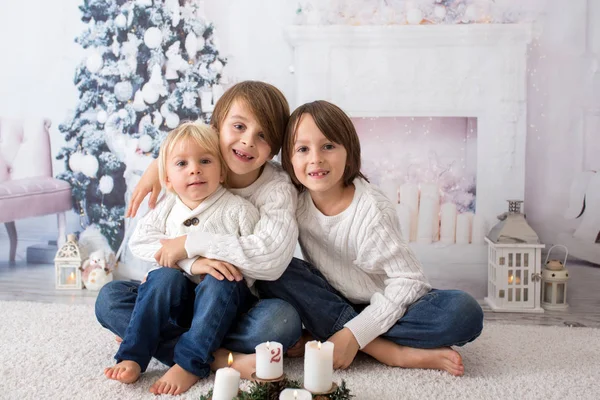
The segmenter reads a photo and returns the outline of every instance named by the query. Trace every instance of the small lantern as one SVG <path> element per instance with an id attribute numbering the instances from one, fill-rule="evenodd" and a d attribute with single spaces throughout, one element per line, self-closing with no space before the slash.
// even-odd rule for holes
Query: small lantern
<path id="1" fill-rule="evenodd" d="M 546 246 L 540 243 L 537 235 L 526 221 L 524 216 L 520 211 L 521 200 L 509 200 L 509 211 L 498 218 L 502 220 L 491 229 L 485 239 L 488 244 L 488 296 L 484 299 L 494 312 L 528 312 L 543 313 L 544 309 L 540 306 L 541 292 L 541 249 Z"/>
<path id="2" fill-rule="evenodd" d="M 542 307 L 547 310 L 566 310 L 569 306 L 566 301 L 567 297 L 567 282 L 569 278 L 569 271 L 565 267 L 568 253 L 568 249 L 562 245 L 553 245 L 550 249 L 547 255 L 545 263 L 545 267 L 542 272 Z M 551 252 L 555 247 L 563 247 L 565 251 L 564 263 L 558 260 L 548 260 Z"/>
<path id="3" fill-rule="evenodd" d="M 67 237 L 67 241 L 58 251 L 54 260 L 55 262 L 55 277 L 56 281 L 55 285 L 56 289 L 82 289 L 83 285 L 81 277 L 81 272 L 80 268 L 82 263 L 81 253 L 75 235 L 70 233 Z"/>

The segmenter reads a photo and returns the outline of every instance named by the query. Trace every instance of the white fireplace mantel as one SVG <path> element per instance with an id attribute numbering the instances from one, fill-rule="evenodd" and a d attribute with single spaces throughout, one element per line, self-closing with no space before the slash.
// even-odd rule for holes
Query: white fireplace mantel
<path id="1" fill-rule="evenodd" d="M 477 186 L 476 211 L 485 218 L 489 228 L 497 222 L 496 216 L 507 210 L 506 199 L 524 199 L 525 175 L 527 48 L 532 39 L 531 24 L 472 24 L 468 25 L 363 26 L 291 26 L 286 29 L 287 39 L 294 48 L 295 97 L 292 106 L 319 99 L 328 100 L 338 105 L 353 117 L 418 116 L 436 117 L 456 116 L 477 118 Z"/>

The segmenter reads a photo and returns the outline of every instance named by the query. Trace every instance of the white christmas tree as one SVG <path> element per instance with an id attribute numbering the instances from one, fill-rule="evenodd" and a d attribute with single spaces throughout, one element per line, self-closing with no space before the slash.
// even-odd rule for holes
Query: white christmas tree
<path id="1" fill-rule="evenodd" d="M 214 104 L 222 92 L 219 82 L 226 61 L 219 56 L 213 37 L 213 26 L 205 21 L 202 8 L 198 2 L 181 0 L 84 0 L 81 6 L 82 20 L 87 26 L 83 33 L 75 39 L 86 51 L 86 57 L 76 69 L 74 82 L 79 92 L 79 102 L 72 116 L 59 126 L 68 144 L 60 150 L 57 158 L 65 160 L 66 171 L 58 176 L 72 184 L 73 204 L 82 217 L 82 227 L 93 224 L 97 225 L 114 250 L 118 247 L 123 237 L 123 221 L 127 191 L 146 165 L 157 155 L 161 141 L 169 130 L 176 127 L 180 121 L 202 119 L 208 122 Z"/>

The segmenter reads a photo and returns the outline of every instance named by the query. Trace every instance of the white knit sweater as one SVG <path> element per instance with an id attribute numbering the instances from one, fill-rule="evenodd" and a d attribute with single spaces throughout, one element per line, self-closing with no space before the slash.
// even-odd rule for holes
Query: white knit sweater
<path id="1" fill-rule="evenodd" d="M 376 188 L 358 177 L 354 181 L 355 189 L 354 198 L 347 209 L 335 216 L 326 216 L 316 208 L 309 193 L 305 192 L 300 195 L 297 214 L 300 236 L 300 244 L 304 258 L 322 272 L 332 286 L 338 290 L 351 302 L 357 304 L 369 304 L 361 313 L 345 325 L 355 336 L 361 348 L 391 328 L 404 314 L 408 306 L 427 293 L 431 287 L 424 275 L 419 262 L 405 241 L 401 237 L 399 221 L 392 203 Z"/>
<path id="2" fill-rule="evenodd" d="M 234 234 L 217 233 L 205 231 L 194 231 L 189 234 L 185 245 L 188 257 L 201 256 L 228 262 L 240 269 L 247 276 L 255 279 L 272 281 L 278 279 L 283 273 L 292 259 L 298 236 L 298 229 L 295 217 L 297 202 L 297 192 L 286 172 L 282 170 L 279 165 L 268 162 L 257 180 L 248 187 L 240 189 L 231 189 L 232 192 L 246 199 L 258 208 L 260 218 L 252 234 L 239 236 Z"/>
<path id="3" fill-rule="evenodd" d="M 155 269 L 160 268 L 153 257 L 161 247 L 160 239 L 171 238 L 195 232 L 208 232 L 216 234 L 230 234 L 234 236 L 247 235 L 251 234 L 259 218 L 258 210 L 250 202 L 230 192 L 223 187 L 219 187 L 216 191 L 202 202 L 199 206 L 192 210 L 185 205 L 176 195 L 169 193 L 155 207 L 139 220 L 129 242 L 130 251 L 137 257 L 155 264 Z M 196 283 L 200 281 L 201 277 L 191 275 L 191 267 L 197 256 L 177 262 L 179 266 L 185 271 L 188 277 Z M 197 217 L 198 224 L 187 226 L 183 222 Z M 253 286 L 254 280 L 245 276 L 248 286 Z"/>

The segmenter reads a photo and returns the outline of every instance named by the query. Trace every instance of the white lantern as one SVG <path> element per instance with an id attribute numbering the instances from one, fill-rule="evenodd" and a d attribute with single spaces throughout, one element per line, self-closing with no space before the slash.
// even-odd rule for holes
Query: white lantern
<path id="1" fill-rule="evenodd" d="M 82 289 L 83 285 L 80 268 L 82 264 L 82 259 L 80 250 L 74 233 L 67 236 L 67 241 L 58 251 L 54 260 L 55 264 L 55 285 L 56 289 Z"/>
<path id="2" fill-rule="evenodd" d="M 549 310 L 566 310 L 569 306 L 567 302 L 567 282 L 569 278 L 569 271 L 565 268 L 568 252 L 567 248 L 562 245 L 555 245 L 550 248 L 544 264 L 545 266 L 542 272 L 542 289 L 541 304 L 544 309 Z M 551 251 L 556 247 L 562 247 L 565 251 L 564 262 L 554 259 L 548 261 Z"/>
<path id="3" fill-rule="evenodd" d="M 521 200 L 509 200 L 509 211 L 503 220 L 490 230 L 485 240 L 489 245 L 488 252 L 488 296 L 484 299 L 494 312 L 533 312 L 540 313 L 545 312 L 540 305 L 541 283 L 541 249 L 546 246 L 540 243 L 537 235 L 527 223 L 520 211 Z"/>

